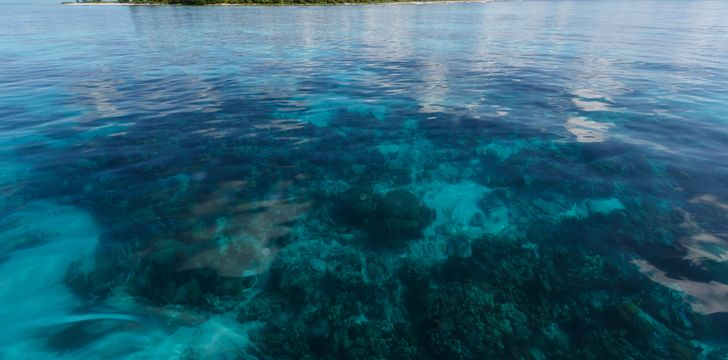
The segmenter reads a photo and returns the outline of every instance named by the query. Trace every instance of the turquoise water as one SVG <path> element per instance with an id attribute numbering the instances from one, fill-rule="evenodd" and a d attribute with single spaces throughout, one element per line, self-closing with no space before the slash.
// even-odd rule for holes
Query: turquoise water
<path id="1" fill-rule="evenodd" d="M 728 359 L 728 6 L 728 1 L 536 1 L 525 2 L 319 7 L 73 7 L 50 4 L 0 4 L 0 322 L 0 359 L 104 358 L 159 359 Z"/>

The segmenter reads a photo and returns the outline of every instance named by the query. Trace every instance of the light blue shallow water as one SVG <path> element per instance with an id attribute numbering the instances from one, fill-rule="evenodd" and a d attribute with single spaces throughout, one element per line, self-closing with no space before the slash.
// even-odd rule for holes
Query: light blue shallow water
<path id="1" fill-rule="evenodd" d="M 317 7 L 77 7 L 48 4 L 0 4 L 0 322 L 0 359 L 91 358 L 180 359 L 728 359 L 728 106 L 728 3 L 717 1 L 528 1 L 523 2 Z"/>

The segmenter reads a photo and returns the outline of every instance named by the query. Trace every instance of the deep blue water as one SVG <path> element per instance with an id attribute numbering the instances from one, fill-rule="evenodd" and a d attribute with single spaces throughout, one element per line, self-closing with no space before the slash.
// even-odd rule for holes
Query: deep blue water
<path id="1" fill-rule="evenodd" d="M 523 2 L 315 7 L 81 7 L 46 4 L 0 4 L 0 322 L 0 359 L 91 358 L 177 359 L 728 359 L 728 62 L 728 1 L 528 1 Z"/>

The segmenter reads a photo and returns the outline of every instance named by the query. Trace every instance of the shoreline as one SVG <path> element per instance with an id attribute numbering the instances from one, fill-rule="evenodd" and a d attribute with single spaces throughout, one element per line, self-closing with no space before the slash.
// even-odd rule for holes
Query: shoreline
<path id="1" fill-rule="evenodd" d="M 258 3 L 227 3 L 199 5 L 166 4 L 162 3 L 126 3 L 104 2 L 63 2 L 59 5 L 70 6 L 179 6 L 202 7 L 239 7 L 262 6 L 269 6 L 273 7 L 278 6 L 353 6 L 376 5 L 419 5 L 442 4 L 465 3 L 489 3 L 495 0 L 441 0 L 419 1 L 384 1 L 380 2 L 355 2 L 351 3 L 347 2 L 337 3 L 309 3 L 305 4 L 287 3 L 274 4 Z"/>

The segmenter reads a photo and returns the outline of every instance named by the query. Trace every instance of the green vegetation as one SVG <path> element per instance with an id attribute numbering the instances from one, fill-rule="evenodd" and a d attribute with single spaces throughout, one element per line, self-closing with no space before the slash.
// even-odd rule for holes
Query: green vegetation
<path id="1" fill-rule="evenodd" d="M 132 0 L 118 0 L 117 3 L 132 3 L 155 4 L 166 4 L 189 5 L 204 5 L 227 4 L 264 4 L 271 5 L 294 4 L 299 4 L 303 5 L 308 4 L 334 4 L 357 3 L 375 3 L 398 2 L 402 2 L 413 1 L 411 0 L 146 0 L 142 1 Z M 442 0 L 423 0 L 433 2 Z"/>

